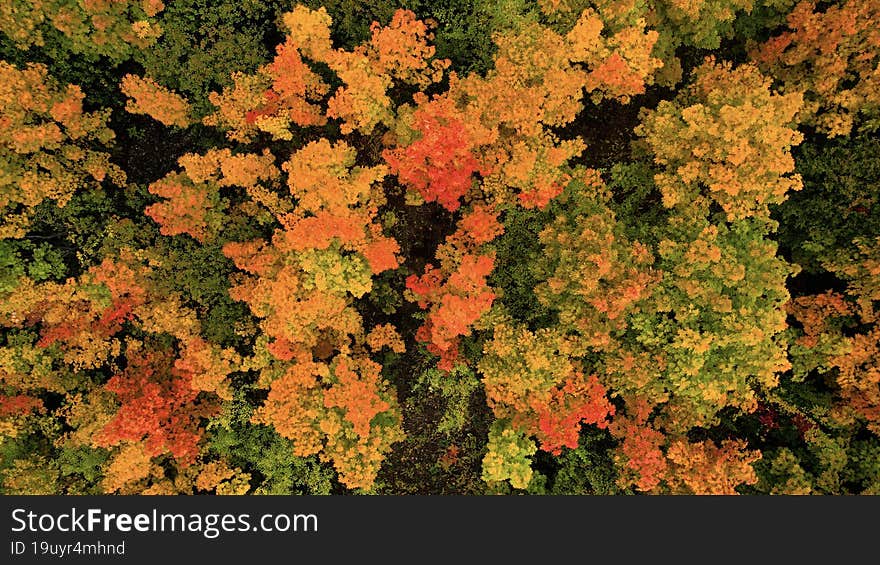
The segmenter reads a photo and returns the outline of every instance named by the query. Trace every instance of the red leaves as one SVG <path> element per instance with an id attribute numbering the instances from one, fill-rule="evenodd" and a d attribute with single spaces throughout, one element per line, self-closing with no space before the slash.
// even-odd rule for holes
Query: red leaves
<path id="1" fill-rule="evenodd" d="M 8 396 L 0 393 L 0 418 L 6 418 L 12 416 L 23 415 L 35 412 L 41 413 L 46 411 L 43 403 L 40 399 L 26 395 L 18 395 Z"/>
<path id="2" fill-rule="evenodd" d="M 550 403 L 535 408 L 537 416 L 537 436 L 541 443 L 541 449 L 555 455 L 560 455 L 562 447 L 577 449 L 581 424 L 595 424 L 600 428 L 606 428 L 608 424 L 607 418 L 615 414 L 615 409 L 608 399 L 606 390 L 595 375 L 585 376 L 576 372 L 559 388 L 554 390 Z"/>
<path id="3" fill-rule="evenodd" d="M 202 432 L 200 419 L 215 414 L 218 407 L 213 403 L 198 398 L 199 392 L 190 387 L 190 373 L 171 367 L 172 358 L 167 351 L 154 351 L 129 359 L 130 365 L 125 371 L 112 377 L 104 387 L 116 395 L 121 405 L 116 415 L 101 431 L 96 438 L 98 445 L 111 446 L 124 441 L 139 442 L 143 440 L 148 454 L 153 457 L 168 452 L 183 464 L 192 463 L 198 454 L 198 445 Z"/>
<path id="4" fill-rule="evenodd" d="M 421 308 L 429 310 L 424 323 L 416 335 L 416 339 L 426 345 L 428 351 L 441 357 L 437 367 L 448 372 L 452 369 L 459 356 L 458 347 L 460 337 L 469 335 L 472 328 L 491 307 L 496 295 L 487 284 L 487 279 L 494 267 L 494 252 L 481 252 L 481 248 L 503 232 L 503 227 L 497 220 L 498 213 L 488 206 L 476 206 L 459 221 L 458 228 L 437 251 L 437 256 L 441 263 L 440 269 L 428 263 L 422 276 L 412 275 L 406 279 L 406 286 L 410 294 L 409 299 L 417 302 Z"/>
<path id="5" fill-rule="evenodd" d="M 421 307 L 426 308 L 430 305 L 431 311 L 416 336 L 418 340 L 427 343 L 430 351 L 441 356 L 442 360 L 438 367 L 444 370 L 451 370 L 452 364 L 457 358 L 458 337 L 468 335 L 471 327 L 482 315 L 488 311 L 496 295 L 487 288 L 486 278 L 494 268 L 494 257 L 485 255 L 466 255 L 462 259 L 458 269 L 450 275 L 446 283 L 442 282 L 442 273 L 429 264 L 422 278 L 412 274 L 406 281 L 407 288 L 416 296 Z"/>
<path id="6" fill-rule="evenodd" d="M 460 206 L 460 199 L 471 187 L 472 175 L 479 171 L 479 164 L 471 152 L 472 143 L 462 121 L 456 116 L 450 103 L 435 100 L 418 108 L 414 115 L 414 129 L 422 136 L 407 147 L 384 151 L 383 156 L 402 183 L 415 190 L 428 202 L 437 202 L 449 211 L 456 211 Z"/>

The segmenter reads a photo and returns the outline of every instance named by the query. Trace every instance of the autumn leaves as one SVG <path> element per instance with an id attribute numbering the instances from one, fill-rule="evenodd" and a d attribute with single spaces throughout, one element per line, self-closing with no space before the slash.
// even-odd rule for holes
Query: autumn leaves
<path id="1" fill-rule="evenodd" d="M 579 445 L 583 425 L 608 431 L 619 489 L 660 493 L 730 493 L 756 483 L 761 451 L 735 435 L 706 436 L 725 416 L 754 414 L 761 402 L 784 403 L 774 395 L 781 374 L 827 373 L 840 398 L 817 421 L 878 427 L 877 242 L 866 238 L 825 266 L 844 283 L 842 291 L 790 298 L 787 280 L 797 269 L 778 255 L 771 209 L 801 187 L 791 150 L 804 139 L 799 123 L 838 136 L 876 120 L 876 34 L 862 23 L 878 19 L 876 2 L 853 0 L 820 13 L 804 2 L 787 18 L 790 30 L 751 51 L 755 63 L 732 64 L 709 58 L 695 66 L 673 96 L 641 114 L 632 153 L 619 159 L 643 171 L 644 217 L 624 210 L 610 180 L 619 172 L 595 171 L 578 163 L 589 149 L 570 129 L 587 103 L 628 104 L 654 84 L 674 85 L 682 74 L 675 47 L 715 48 L 748 2 L 541 2 L 541 11 L 496 33 L 494 64 L 486 73 L 458 76 L 435 52 L 430 28 L 410 11 L 397 10 L 387 25 L 373 24 L 365 41 L 351 49 L 334 48 L 328 11 L 298 6 L 282 17 L 285 36 L 273 59 L 212 94 L 207 114 L 151 78 L 125 74 L 119 86 L 129 113 L 147 115 L 169 128 L 206 127 L 222 131 L 228 146 L 185 152 L 170 173 L 147 184 L 137 212 L 167 240 L 213 247 L 232 273 L 220 288 L 242 311 L 229 333 L 241 338 L 234 346 L 208 340 L 202 321 L 205 309 L 162 285 L 162 268 L 169 260 L 152 243 L 139 244 L 128 219 L 110 226 L 102 260 L 76 267 L 65 282 L 47 281 L 21 269 L 0 287 L 0 323 L 9 334 L 0 348 L 0 432 L 11 435 L 33 423 L 64 422 L 55 442 L 68 448 L 107 450 L 97 473 L 106 492 L 249 492 L 258 478 L 206 448 L 210 435 L 232 421 L 277 433 L 297 458 L 313 457 L 333 467 L 343 487 L 370 491 L 393 444 L 404 440 L 403 415 L 394 384 L 411 375 L 394 375 L 378 361 L 407 351 L 453 380 L 464 366 L 478 374 L 491 415 L 481 477 L 495 489 L 532 487 L 537 450 L 556 456 Z M 109 160 L 109 110 L 85 111 L 81 89 L 55 82 L 44 65 L 0 63 L 0 236 L 20 240 L 45 202 L 62 208 L 83 190 L 125 186 L 125 173 Z M 107 37 L 101 52 L 123 54 L 148 43 L 162 2 L 108 4 L 100 14 L 49 14 L 52 25 L 81 19 L 82 26 L 57 30 L 84 50 L 86 37 Z M 452 233 L 414 270 L 391 234 L 388 194 L 397 190 L 405 204 L 452 216 Z M 399 292 L 419 309 L 419 324 L 375 322 L 363 306 L 384 275 L 405 273 Z M 529 294 L 547 313 L 539 322 L 510 306 L 495 273 L 513 263 L 536 281 Z M 531 256 L 512 255 L 500 244 L 517 213 L 547 214 L 530 236 L 539 252 Z M 816 50 L 813 41 L 821 26 L 841 28 Z M 0 11 L 0 29 L 22 35 Z"/>

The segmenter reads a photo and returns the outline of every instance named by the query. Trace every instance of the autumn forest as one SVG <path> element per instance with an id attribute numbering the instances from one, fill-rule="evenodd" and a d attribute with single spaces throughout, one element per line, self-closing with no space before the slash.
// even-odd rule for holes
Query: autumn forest
<path id="1" fill-rule="evenodd" d="M 880 0 L 260 0 L 10 0 L 0 6 L 0 494 L 880 494 Z"/>

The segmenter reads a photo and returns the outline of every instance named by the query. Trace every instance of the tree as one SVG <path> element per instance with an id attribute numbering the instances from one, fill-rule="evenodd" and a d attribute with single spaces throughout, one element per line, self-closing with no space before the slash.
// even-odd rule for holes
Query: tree
<path id="1" fill-rule="evenodd" d="M 72 3 L 61 0 L 50 0 L 41 2 L 10 2 L 0 9 L 0 31 L 9 37 L 20 50 L 35 46 L 43 47 L 53 36 L 58 36 L 64 47 L 73 53 L 94 58 L 105 56 L 117 62 L 125 60 L 138 50 L 150 46 L 163 31 L 155 18 L 164 8 L 163 0 L 124 0 L 120 1 L 100 0 Z"/>
<path id="2" fill-rule="evenodd" d="M 185 127 L 190 124 L 189 117 L 190 111 L 188 102 L 182 97 L 161 86 L 152 79 L 139 77 L 135 75 L 128 74 L 123 77 L 119 87 L 125 95 L 129 97 L 126 107 L 126 111 L 137 114 L 146 114 L 167 126 Z"/>
<path id="3" fill-rule="evenodd" d="M 490 250 L 483 252 L 485 244 L 504 230 L 497 221 L 497 215 L 485 208 L 476 208 L 460 220 L 458 228 L 437 251 L 440 267 L 428 264 L 423 275 L 410 275 L 406 281 L 409 299 L 417 302 L 421 308 L 430 311 L 416 335 L 416 339 L 426 344 L 428 352 L 440 356 L 438 368 L 450 372 L 459 358 L 459 338 L 468 335 L 473 327 L 490 308 L 496 295 L 487 285 L 487 278 L 494 265 L 494 255 Z"/>
<path id="4" fill-rule="evenodd" d="M 65 206 L 77 190 L 99 185 L 106 180 L 119 186 L 125 182 L 125 173 L 110 161 L 110 155 L 104 150 L 114 138 L 114 132 L 107 126 L 110 110 L 83 112 L 84 92 L 76 85 L 63 86 L 51 78 L 46 67 L 40 64 L 30 64 L 22 70 L 4 61 L 0 62 L 0 105 L 2 131 L 0 135 L 0 204 L 4 218 L 0 228 L 0 238 L 21 237 L 26 233 L 35 209 L 45 200 L 54 200 L 58 206 Z"/>
<path id="5" fill-rule="evenodd" d="M 875 23 L 880 13 L 880 7 L 873 0 L 851 0 L 831 6 L 824 11 L 816 11 L 816 2 L 800 1 L 787 18 L 788 29 L 759 46 L 752 46 L 751 57 L 767 72 L 782 83 L 788 92 L 803 92 L 805 100 L 801 121 L 816 128 L 830 137 L 848 135 L 856 124 L 861 123 L 861 130 L 874 131 L 880 123 L 877 109 L 880 99 L 878 42 Z"/>

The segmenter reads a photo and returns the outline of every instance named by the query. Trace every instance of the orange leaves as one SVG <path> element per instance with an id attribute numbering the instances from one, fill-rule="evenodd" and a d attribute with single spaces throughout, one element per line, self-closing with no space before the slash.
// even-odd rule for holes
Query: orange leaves
<path id="1" fill-rule="evenodd" d="M 379 352 L 382 348 L 387 347 L 392 351 L 396 353 L 403 353 L 406 349 L 403 340 L 391 324 L 382 324 L 372 328 L 366 337 L 365 342 L 373 352 Z"/>
<path id="2" fill-rule="evenodd" d="M 802 377 L 813 370 L 828 375 L 837 385 L 838 400 L 831 413 L 831 418 L 845 424 L 857 419 L 863 420 L 871 431 L 880 435 L 880 331 L 875 304 L 880 286 L 880 272 L 877 249 L 870 240 L 856 239 L 856 252 L 845 254 L 827 262 L 826 267 L 847 282 L 846 295 L 833 292 L 799 297 L 788 304 L 788 311 L 801 325 L 791 350 L 797 376 Z"/>
<path id="3" fill-rule="evenodd" d="M 442 282 L 442 274 L 429 265 L 424 275 L 420 277 L 412 275 L 406 280 L 407 288 L 423 308 L 431 308 L 426 321 L 417 334 L 417 339 L 428 344 L 428 350 L 441 356 L 442 360 L 438 367 L 444 370 L 451 370 L 453 361 L 457 358 L 458 337 L 470 334 L 470 329 L 489 309 L 496 295 L 486 285 L 486 279 L 494 265 L 494 257 L 486 255 L 464 255 L 456 270 L 450 273 L 447 280 Z"/>
<path id="4" fill-rule="evenodd" d="M 668 463 L 661 448 L 666 440 L 665 435 L 647 423 L 653 406 L 643 399 L 636 399 L 627 402 L 627 416 L 620 415 L 615 419 L 610 428 L 614 436 L 621 440 L 617 456 L 618 465 L 624 472 L 619 481 L 622 486 L 634 485 L 637 489 L 647 492 L 656 489 L 666 475 Z"/>
<path id="5" fill-rule="evenodd" d="M 652 30 L 646 31 L 644 18 L 625 25 L 616 24 L 614 14 L 598 13 L 588 8 L 581 15 L 573 28 L 566 37 L 570 47 L 572 60 L 586 65 L 589 70 L 585 80 L 585 89 L 592 94 L 593 101 L 597 103 L 607 97 L 627 103 L 633 95 L 644 93 L 646 85 L 653 84 L 655 71 L 663 67 L 663 62 L 651 55 L 660 34 Z M 610 20 L 613 30 L 606 30 L 606 23 L 602 18 Z M 607 31 L 606 36 L 601 33 Z"/>
<path id="6" fill-rule="evenodd" d="M 380 123 L 390 124 L 393 119 L 392 102 L 387 93 L 396 80 L 424 87 L 440 80 L 449 61 L 433 60 L 434 48 L 426 44 L 430 37 L 426 25 L 417 20 L 412 12 L 398 9 L 387 28 L 373 24 L 371 41 L 350 51 L 332 48 L 330 33 L 331 20 L 324 8 L 314 11 L 299 5 L 283 17 L 288 33 L 286 41 L 278 47 L 278 52 L 273 62 L 260 68 L 255 75 L 234 74 L 235 86 L 209 98 L 219 110 L 204 120 L 206 124 L 227 128 L 232 139 L 247 142 L 259 131 L 270 133 L 275 139 L 292 140 L 291 126 L 307 127 L 323 125 L 327 118 L 341 119 L 340 129 L 344 135 L 357 131 L 368 134 Z M 343 83 L 322 106 L 329 88 L 311 69 L 303 57 L 313 62 L 326 64 Z"/>
<path id="7" fill-rule="evenodd" d="M 211 92 L 208 99 L 218 110 L 202 119 L 205 125 L 221 128 L 227 130 L 227 136 L 232 140 L 244 143 L 250 142 L 259 131 L 265 131 L 280 139 L 290 139 L 291 135 L 287 129 L 288 121 L 283 118 L 273 120 L 269 116 L 257 122 L 257 114 L 251 114 L 268 103 L 266 92 L 271 82 L 269 78 L 262 74 L 254 75 L 246 75 L 242 73 L 232 73 L 233 85 L 223 89 L 222 93 Z"/>
<path id="8" fill-rule="evenodd" d="M 417 340 L 426 344 L 428 351 L 441 357 L 437 368 L 450 372 L 458 358 L 458 342 L 461 337 L 469 335 L 473 327 L 490 309 L 497 295 L 487 286 L 487 279 L 494 267 L 494 252 L 482 250 L 484 246 L 503 232 L 503 227 L 497 220 L 498 214 L 490 206 L 476 206 L 462 217 L 455 232 L 437 250 L 436 255 L 442 265 L 439 269 L 428 263 L 422 276 L 411 275 L 406 279 L 407 297 L 429 311 L 416 336 Z"/>
<path id="9" fill-rule="evenodd" d="M 433 60 L 434 48 L 426 43 L 431 37 L 425 24 L 416 19 L 413 12 L 406 10 L 396 10 L 388 27 L 381 27 L 375 22 L 371 27 L 372 37 L 370 42 L 349 53 L 341 50 L 327 51 L 319 55 L 316 60 L 326 63 L 339 77 L 343 82 L 328 102 L 327 117 L 342 119 L 341 130 L 344 135 L 356 130 L 369 135 L 378 123 L 390 124 L 393 119 L 392 102 L 387 93 L 395 79 L 424 88 L 440 80 L 449 62 L 445 60 Z"/>
<path id="10" fill-rule="evenodd" d="M 273 81 L 271 94 L 267 94 L 268 103 L 265 107 L 254 110 L 247 118 L 252 123 L 260 120 L 261 116 L 267 116 L 273 113 L 269 111 L 273 106 L 287 108 L 287 118 L 295 124 L 302 126 L 323 125 L 326 121 L 319 106 L 309 102 L 320 100 L 329 88 L 303 61 L 295 44 L 289 39 L 277 47 L 277 55 L 267 70 Z"/>
<path id="11" fill-rule="evenodd" d="M 296 209 L 278 217 L 283 228 L 276 230 L 271 242 L 226 243 L 223 252 L 239 266 L 257 277 L 239 277 L 230 292 L 232 297 L 247 302 L 258 317 L 264 318 L 263 327 L 270 336 L 310 348 L 315 346 L 323 333 L 332 332 L 332 342 L 362 333 L 360 315 L 350 305 L 351 297 L 360 297 L 371 288 L 370 275 L 397 267 L 399 247 L 395 241 L 382 235 L 380 225 L 373 222 L 377 209 L 384 197 L 374 183 L 384 177 L 384 167 L 353 167 L 355 155 L 353 148 L 342 142 L 333 145 L 324 138 L 307 145 L 293 154 L 282 167 L 288 174 L 287 183 L 296 201 Z"/>
<path id="12" fill-rule="evenodd" d="M 585 376 L 579 373 L 575 373 L 555 390 L 549 403 L 545 406 L 533 407 L 537 414 L 538 425 L 536 435 L 543 450 L 555 455 L 559 455 L 563 446 L 574 450 L 578 447 L 580 424 L 594 424 L 601 428 L 607 427 L 608 423 L 607 419 L 615 413 L 615 409 L 606 396 L 607 392 L 595 375 Z"/>
<path id="13" fill-rule="evenodd" d="M 325 391 L 323 400 L 325 408 L 338 408 L 344 411 L 346 420 L 352 424 L 354 433 L 361 437 L 367 437 L 370 433 L 370 424 L 374 417 L 390 408 L 390 404 L 382 399 L 378 393 L 381 366 L 367 359 L 356 361 L 351 360 L 344 357 L 338 357 L 333 372 L 337 380 L 330 389 Z"/>
<path id="14" fill-rule="evenodd" d="M 471 294 L 459 295 L 454 292 L 468 292 L 450 285 L 429 286 L 436 277 L 435 273 L 428 271 L 422 277 L 410 276 L 407 280 L 407 288 L 414 293 L 420 303 L 426 306 L 431 305 L 431 311 L 417 337 L 421 341 L 427 343 L 430 351 L 439 354 L 457 348 L 457 337 L 470 334 L 470 328 L 490 307 L 496 295 L 489 291 L 476 291 Z M 441 369 L 448 370 L 452 368 L 448 362 L 442 364 Z M 467 257 L 471 264 L 463 267 L 468 268 L 474 265 L 473 259 Z"/>
<path id="15" fill-rule="evenodd" d="M 832 329 L 832 324 L 835 318 L 850 315 L 853 311 L 850 303 L 846 301 L 844 296 L 830 291 L 825 294 L 802 296 L 791 301 L 787 306 L 788 313 L 793 316 L 801 323 L 804 335 L 798 338 L 797 342 L 804 347 L 812 348 L 817 345 L 822 335 Z"/>
<path id="16" fill-rule="evenodd" d="M 183 174 L 173 173 L 149 185 L 149 192 L 166 200 L 145 207 L 144 213 L 160 225 L 160 233 L 170 236 L 187 234 L 200 241 L 208 240 L 217 228 L 221 217 L 218 213 L 223 209 L 218 193 L 207 185 L 191 183 Z"/>
<path id="17" fill-rule="evenodd" d="M 276 202 L 261 198 L 265 191 L 260 191 L 260 184 L 276 180 L 280 173 L 274 164 L 274 158 L 267 149 L 262 155 L 250 154 L 234 154 L 228 149 L 218 150 L 212 149 L 203 155 L 185 154 L 178 161 L 186 173 L 172 173 L 150 185 L 148 191 L 167 200 L 146 207 L 145 214 L 161 225 L 160 232 L 164 235 L 188 234 L 202 242 L 212 239 L 221 228 L 226 202 L 219 196 L 219 188 L 227 186 L 242 186 L 259 201 L 270 206 Z"/>
<path id="18" fill-rule="evenodd" d="M 433 59 L 436 49 L 427 43 L 434 38 L 425 23 L 417 19 L 412 11 L 399 9 L 393 15 L 388 27 L 382 27 L 375 21 L 371 26 L 372 35 L 368 48 L 377 70 L 409 84 L 416 85 L 424 89 L 431 84 L 441 80 L 443 72 L 449 65 L 449 61 Z"/>
<path id="19" fill-rule="evenodd" d="M 43 402 L 38 398 L 25 395 L 17 395 L 9 396 L 4 394 L 0 394 L 0 419 L 5 419 L 14 416 L 24 415 L 34 412 L 43 413 L 45 409 Z"/>
<path id="20" fill-rule="evenodd" d="M 736 488 L 743 485 L 754 485 L 757 481 L 757 476 L 752 464 L 761 458 L 761 452 L 748 449 L 745 440 L 723 440 L 719 446 L 710 440 L 692 443 L 685 438 L 669 439 L 647 422 L 652 407 L 642 399 L 632 399 L 631 416 L 617 418 L 611 427 L 613 434 L 622 441 L 617 454 L 618 464 L 626 473 L 619 478 L 622 487 L 633 485 L 640 491 L 658 493 L 732 495 L 737 494 Z M 662 448 L 668 443 L 665 453 Z"/>
<path id="21" fill-rule="evenodd" d="M 292 441 L 296 456 L 318 455 L 335 466 L 343 483 L 350 488 L 370 489 L 389 445 L 401 438 L 399 410 L 380 373 L 382 367 L 365 357 L 365 347 L 375 350 L 387 345 L 398 351 L 404 345 L 392 328 L 377 328 L 366 337 L 361 316 L 352 301 L 372 289 L 372 275 L 398 267 L 399 244 L 382 233 L 382 227 L 374 218 L 385 197 L 375 184 L 385 176 L 385 167 L 354 167 L 356 152 L 349 144 L 318 139 L 295 151 L 283 166 L 293 201 L 286 212 L 275 214 L 280 226 L 269 241 L 227 242 L 222 250 L 244 273 L 235 273 L 229 293 L 233 299 L 245 302 L 260 321 L 261 335 L 253 358 L 246 362 L 261 373 L 260 384 L 269 388 L 268 398 L 254 415 L 254 422 L 273 426 L 278 433 Z M 206 178 L 217 169 L 197 160 L 183 165 Z M 253 165 L 246 168 L 250 182 L 268 176 Z M 214 349 L 207 360 L 225 370 L 225 362 Z M 221 185 L 233 176 L 222 168 Z"/>
<path id="22" fill-rule="evenodd" d="M 326 122 L 319 103 L 329 87 L 302 60 L 297 45 L 290 40 L 277 47 L 277 54 L 273 62 L 260 68 L 255 75 L 233 74 L 234 85 L 224 89 L 222 93 L 211 93 L 208 100 L 218 108 L 216 112 L 204 118 L 204 124 L 225 128 L 230 139 L 247 143 L 260 131 L 268 133 L 275 139 L 292 140 L 290 127 L 294 125 L 304 127 L 322 125 Z"/>
<path id="23" fill-rule="evenodd" d="M 584 344 L 602 350 L 610 343 L 612 334 L 627 327 L 626 314 L 637 309 L 638 305 L 650 296 L 661 275 L 652 268 L 653 255 L 638 242 L 630 242 L 624 237 L 612 211 L 598 199 L 584 198 L 571 202 L 580 204 L 580 214 L 572 218 L 562 213 L 538 235 L 545 251 L 535 267 L 546 281 L 535 288 L 535 294 L 542 303 L 558 310 L 560 325 L 578 332 Z"/>
<path id="24" fill-rule="evenodd" d="M 268 397 L 262 407 L 255 413 L 254 422 L 273 426 L 279 434 L 292 441 L 295 455 L 306 456 L 319 452 L 322 447 L 322 435 L 318 425 L 324 409 L 319 377 L 328 373 L 325 365 L 312 363 L 297 363 L 288 367 L 284 374 L 272 382 Z"/>
<path id="25" fill-rule="evenodd" d="M 383 458 L 392 443 L 401 439 L 400 420 L 396 404 L 380 377 L 380 366 L 366 358 L 339 355 L 329 366 L 322 363 L 297 362 L 289 366 L 286 372 L 272 382 L 268 399 L 255 415 L 254 421 L 274 426 L 281 435 L 292 440 L 295 454 L 302 456 L 320 453 L 323 459 L 332 460 L 340 475 L 340 481 L 350 488 L 370 488 Z"/>
<path id="26" fill-rule="evenodd" d="M 737 495 L 736 487 L 742 485 L 753 485 L 758 481 L 752 463 L 762 458 L 759 451 L 748 450 L 746 442 L 738 440 L 724 440 L 719 447 L 710 441 L 695 443 L 679 440 L 672 443 L 667 450 L 667 458 L 671 465 L 671 470 L 668 482 L 672 491 L 701 495 Z"/>
<path id="27" fill-rule="evenodd" d="M 459 225 L 463 234 L 477 244 L 482 244 L 490 242 L 499 236 L 504 232 L 504 228 L 502 224 L 498 222 L 498 214 L 488 206 L 475 206 L 470 212 L 464 215 L 460 221 Z"/>
<path id="28" fill-rule="evenodd" d="M 316 215 L 300 219 L 293 222 L 285 233 L 286 249 L 294 251 L 301 251 L 309 249 L 326 249 L 335 240 L 344 245 L 360 244 L 365 238 L 364 227 L 357 222 L 353 222 L 351 217 L 338 217 L 326 212 L 320 212 Z"/>
<path id="29" fill-rule="evenodd" d="M 182 350 L 179 357 L 174 364 L 174 368 L 190 378 L 190 386 L 195 390 L 215 393 L 224 400 L 230 400 L 232 396 L 226 381 L 227 376 L 238 370 L 242 363 L 242 359 L 231 349 L 222 349 L 196 335 L 184 340 Z"/>
<path id="30" fill-rule="evenodd" d="M 324 138 L 306 145 L 293 154 L 288 162 L 283 165 L 283 170 L 288 173 L 288 184 L 291 194 L 298 199 L 298 207 L 302 213 L 316 213 L 322 209 L 340 217 L 350 213 L 350 209 L 378 207 L 385 200 L 381 192 L 372 188 L 373 184 L 385 177 L 385 168 L 381 166 L 369 167 L 354 166 L 356 151 L 343 140 L 333 144 Z"/>
<path id="31" fill-rule="evenodd" d="M 373 241 L 369 243 L 361 250 L 361 254 L 368 260 L 372 274 L 378 274 L 385 271 L 397 269 L 400 263 L 399 252 L 400 254 L 400 246 L 394 238 L 377 236 Z"/>
<path id="32" fill-rule="evenodd" d="M 861 119 L 865 120 L 865 129 L 876 129 L 880 99 L 880 76 L 878 72 L 880 39 L 876 32 L 876 23 L 880 13 L 880 7 L 875 0 L 850 0 L 830 6 L 823 12 L 816 11 L 816 2 L 806 1 L 799 2 L 788 17 L 788 30 L 758 46 L 753 47 L 751 55 L 761 67 L 783 82 L 786 90 L 803 92 L 806 101 L 801 116 L 804 122 L 814 126 L 831 137 L 848 134 Z"/>
<path id="33" fill-rule="evenodd" d="M 121 79 L 120 88 L 129 99 L 126 104 L 126 111 L 136 114 L 146 114 L 167 126 L 187 127 L 190 122 L 189 118 L 190 110 L 189 105 L 185 98 L 163 87 L 150 78 L 144 78 L 128 74 Z"/>

